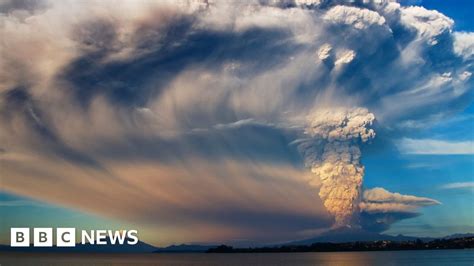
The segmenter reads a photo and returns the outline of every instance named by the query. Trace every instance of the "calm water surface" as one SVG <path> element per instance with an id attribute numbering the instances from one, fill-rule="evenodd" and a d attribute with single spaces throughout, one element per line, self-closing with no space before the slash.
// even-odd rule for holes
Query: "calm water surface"
<path id="1" fill-rule="evenodd" d="M 322 253 L 280 253 L 240 254 L 128 254 L 56 254 L 12 253 L 0 253 L 0 266 L 13 265 L 195 265 L 199 266 L 204 265 L 331 265 L 355 266 L 364 265 L 460 265 L 474 266 L 474 250 L 429 250 L 427 251 L 393 251 L 371 252 L 344 252 Z"/>

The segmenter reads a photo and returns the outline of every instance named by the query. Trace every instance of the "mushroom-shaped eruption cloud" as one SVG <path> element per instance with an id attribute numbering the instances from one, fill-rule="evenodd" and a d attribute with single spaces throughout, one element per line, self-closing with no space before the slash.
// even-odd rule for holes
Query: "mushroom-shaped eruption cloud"
<path id="1" fill-rule="evenodd" d="M 309 183 L 315 185 L 321 182 L 319 195 L 328 211 L 336 220 L 335 227 L 349 225 L 355 222 L 358 211 L 364 172 L 364 167 L 360 161 L 361 153 L 359 145 L 375 138 L 375 131 L 371 127 L 375 119 L 374 115 L 364 108 L 340 109 L 335 109 L 318 111 L 311 116 L 309 125 L 305 133 L 311 137 L 299 144 L 299 149 L 304 156 L 306 165 L 310 168 L 316 179 Z"/>

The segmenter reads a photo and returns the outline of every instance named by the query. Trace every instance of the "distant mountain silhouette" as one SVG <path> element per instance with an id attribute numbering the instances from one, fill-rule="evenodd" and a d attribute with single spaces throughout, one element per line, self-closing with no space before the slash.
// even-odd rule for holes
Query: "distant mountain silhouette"
<path id="1" fill-rule="evenodd" d="M 124 244 L 122 245 L 113 245 L 108 242 L 107 245 L 94 245 L 86 244 L 84 245 L 80 244 L 75 247 L 73 251 L 84 252 L 93 252 L 116 253 L 149 253 L 154 251 L 157 249 L 156 247 L 141 241 L 140 240 L 137 244 L 133 245 Z"/>
<path id="2" fill-rule="evenodd" d="M 277 253 L 310 252 L 336 252 L 359 251 L 391 251 L 414 250 L 436 250 L 459 249 L 474 249 L 474 237 L 465 237 L 463 238 L 449 238 L 437 239 L 425 242 L 419 239 L 411 241 L 389 241 L 385 240 L 377 241 L 360 241 L 340 243 L 333 243 L 321 242 L 308 245 L 288 245 L 267 247 L 241 248 L 235 248 L 231 246 L 221 245 L 215 248 L 209 249 L 206 253 Z"/>
<path id="3" fill-rule="evenodd" d="M 366 231 L 362 229 L 354 228 L 344 227 L 342 228 L 334 229 L 312 238 L 286 243 L 283 245 L 308 245 L 314 243 L 324 242 L 335 243 L 339 243 L 359 241 L 378 241 L 382 240 L 399 241 L 412 241 L 418 239 L 425 241 L 430 241 L 436 239 L 431 237 L 416 237 L 400 235 L 395 236 L 378 233 L 374 232 Z"/>
<path id="4" fill-rule="evenodd" d="M 456 233 L 458 234 L 454 234 L 443 237 L 445 239 L 461 238 L 470 237 L 474 237 L 474 233 Z"/>

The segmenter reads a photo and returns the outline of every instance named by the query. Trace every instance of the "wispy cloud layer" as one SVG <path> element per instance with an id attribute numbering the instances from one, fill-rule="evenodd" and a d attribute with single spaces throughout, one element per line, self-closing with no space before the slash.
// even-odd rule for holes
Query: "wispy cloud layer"
<path id="1" fill-rule="evenodd" d="M 441 186 L 442 189 L 474 189 L 474 182 L 454 182 L 456 183 L 451 183 Z"/>
<path id="2" fill-rule="evenodd" d="M 403 153 L 410 154 L 442 155 L 454 155 L 456 154 L 461 155 L 465 155 L 474 154 L 474 141 L 451 141 L 428 139 L 415 139 L 405 138 L 397 142 L 398 149 Z"/>

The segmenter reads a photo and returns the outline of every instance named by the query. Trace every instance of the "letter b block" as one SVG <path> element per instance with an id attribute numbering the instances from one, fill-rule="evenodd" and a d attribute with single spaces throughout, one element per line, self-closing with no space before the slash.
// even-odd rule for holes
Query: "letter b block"
<path id="1" fill-rule="evenodd" d="M 10 241 L 10 246 L 13 247 L 28 247 L 30 244 L 30 240 L 29 235 L 30 231 L 29 228 L 11 228 Z"/>
<path id="2" fill-rule="evenodd" d="M 37 247 L 52 247 L 53 245 L 53 232 L 52 228 L 34 228 L 34 246 Z"/>

